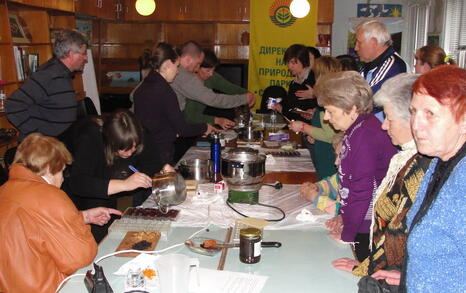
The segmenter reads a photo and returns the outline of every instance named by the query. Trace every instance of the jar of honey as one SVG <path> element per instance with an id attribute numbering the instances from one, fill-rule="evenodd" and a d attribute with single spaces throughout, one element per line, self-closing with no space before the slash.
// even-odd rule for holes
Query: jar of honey
<path id="1" fill-rule="evenodd" d="M 241 262 L 248 264 L 259 263 L 261 256 L 261 244 L 262 240 L 261 235 L 261 231 L 256 228 L 246 228 L 240 230 L 240 252 L 239 254 Z"/>

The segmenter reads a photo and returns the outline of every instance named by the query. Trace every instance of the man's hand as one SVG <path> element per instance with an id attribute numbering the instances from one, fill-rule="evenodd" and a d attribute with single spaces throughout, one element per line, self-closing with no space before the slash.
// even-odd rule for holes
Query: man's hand
<path id="1" fill-rule="evenodd" d="M 231 128 L 231 127 L 235 126 L 235 122 L 232 121 L 226 118 L 219 117 L 215 117 L 215 124 L 219 125 L 220 126 L 225 130 Z"/>
<path id="2" fill-rule="evenodd" d="M 313 96 L 314 91 L 312 87 L 306 84 L 307 90 L 302 90 L 296 91 L 295 95 L 298 97 L 298 100 L 313 99 L 315 99 L 314 94 Z"/>
<path id="3" fill-rule="evenodd" d="M 249 92 L 247 94 L 246 92 L 247 102 L 247 103 L 250 108 L 254 106 L 256 101 L 256 98 L 254 94 Z"/>
<path id="4" fill-rule="evenodd" d="M 94 208 L 82 211 L 83 216 L 85 224 L 93 224 L 101 226 L 107 224 L 111 217 L 111 214 L 117 215 L 121 215 L 121 212 L 115 209 L 102 207 L 96 207 L 98 208 Z"/>
<path id="5" fill-rule="evenodd" d="M 355 266 L 359 264 L 359 262 L 353 259 L 347 258 L 341 258 L 332 262 L 333 267 L 339 270 L 347 271 L 348 272 L 352 272 L 352 271 L 354 267 Z"/>
<path id="6" fill-rule="evenodd" d="M 401 272 L 400 271 L 392 270 L 391 271 L 385 270 L 380 270 L 371 275 L 374 279 L 381 280 L 385 280 L 387 284 L 392 285 L 396 285 L 396 286 L 400 285 Z"/>

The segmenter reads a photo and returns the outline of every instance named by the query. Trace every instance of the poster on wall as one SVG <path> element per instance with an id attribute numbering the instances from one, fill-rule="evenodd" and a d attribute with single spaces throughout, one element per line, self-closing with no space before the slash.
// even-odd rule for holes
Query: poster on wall
<path id="1" fill-rule="evenodd" d="M 293 78 L 283 60 L 284 53 L 289 46 L 293 44 L 303 44 L 307 46 L 315 46 L 317 33 L 317 0 L 309 0 L 311 8 L 310 12 L 305 18 L 297 18 L 291 15 L 289 6 L 292 0 L 262 0 L 260 1 L 251 1 L 250 4 L 251 9 L 249 59 L 248 74 L 248 90 L 256 95 L 257 100 L 256 104 L 256 108 L 260 106 L 261 97 L 265 88 L 275 85 L 281 86 L 287 90 L 289 84 Z"/>
<path id="2" fill-rule="evenodd" d="M 399 54 L 401 50 L 402 34 L 404 27 L 404 22 L 403 18 L 399 17 L 392 17 L 388 18 L 384 17 L 377 18 L 371 17 L 369 18 L 363 17 L 359 18 L 349 18 L 349 22 L 348 27 L 349 28 L 348 35 L 347 51 L 349 55 L 355 56 L 356 54 L 354 49 L 356 41 L 356 35 L 355 37 L 357 27 L 363 22 L 371 20 L 376 20 L 384 23 L 387 27 L 391 35 L 393 42 L 393 47 Z"/>
<path id="3" fill-rule="evenodd" d="M 402 4 L 365 4 L 367 3 L 361 4 L 357 4 L 357 17 L 402 17 Z"/>

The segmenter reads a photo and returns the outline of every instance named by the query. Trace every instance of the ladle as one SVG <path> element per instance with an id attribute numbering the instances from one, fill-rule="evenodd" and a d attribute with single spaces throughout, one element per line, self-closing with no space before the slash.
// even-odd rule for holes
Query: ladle
<path id="1" fill-rule="evenodd" d="M 278 190 L 283 188 L 283 184 L 279 181 L 277 181 L 273 184 L 265 184 L 265 183 L 262 185 L 273 187 L 273 188 Z"/>

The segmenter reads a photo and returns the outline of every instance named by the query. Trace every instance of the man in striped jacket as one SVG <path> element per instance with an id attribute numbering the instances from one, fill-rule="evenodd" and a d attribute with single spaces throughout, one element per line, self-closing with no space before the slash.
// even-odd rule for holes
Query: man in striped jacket
<path id="1" fill-rule="evenodd" d="M 374 94 L 378 91 L 384 82 L 397 74 L 406 72 L 408 68 L 406 64 L 392 46 L 392 41 L 391 36 L 384 23 L 373 20 L 361 23 L 356 30 L 356 44 L 355 48 L 361 61 L 366 62 L 360 72 L 361 74 L 369 84 Z M 382 109 L 374 107 L 374 114 L 383 122 L 383 116 Z"/>
<path id="2" fill-rule="evenodd" d="M 62 140 L 61 136 L 77 118 L 77 102 L 72 80 L 75 71 L 82 71 L 84 66 L 87 61 L 87 54 L 88 40 L 84 35 L 74 30 L 63 30 L 56 34 L 53 50 L 55 56 L 39 67 L 39 69 L 35 72 L 7 99 L 5 106 L 8 120 L 20 131 L 20 141 L 29 134 L 34 132 L 38 132 L 44 135 L 56 137 Z"/>

